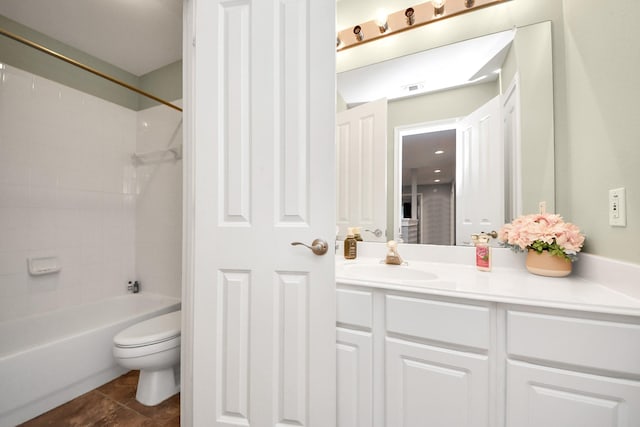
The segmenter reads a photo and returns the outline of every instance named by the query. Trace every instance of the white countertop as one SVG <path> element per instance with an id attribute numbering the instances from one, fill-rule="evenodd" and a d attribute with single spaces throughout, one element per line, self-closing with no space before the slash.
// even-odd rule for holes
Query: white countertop
<path id="1" fill-rule="evenodd" d="M 385 253 L 384 246 L 367 244 L 368 248 L 359 248 L 364 254 L 354 261 L 348 261 L 336 255 L 336 280 L 338 284 L 369 287 L 486 301 L 515 304 L 520 304 L 624 315 L 640 316 L 640 298 L 620 291 L 619 287 L 581 276 L 575 273 L 563 278 L 552 278 L 539 276 L 529 273 L 525 268 L 521 257 L 516 256 L 512 262 L 506 253 L 498 252 L 498 257 L 504 257 L 490 272 L 479 271 L 473 264 L 468 265 L 452 262 L 452 253 L 429 257 L 436 262 L 419 261 L 414 259 L 427 258 L 432 254 L 425 254 L 423 250 L 399 248 L 402 256 L 403 250 L 414 257 L 404 256 L 409 268 L 429 272 L 436 275 L 436 279 L 421 281 L 395 281 L 378 277 L 374 274 L 354 275 L 348 272 L 349 264 L 358 264 L 368 266 L 379 265 L 382 257 L 372 257 L 372 253 Z M 464 258 L 474 259 L 470 256 L 474 248 L 448 249 L 464 255 Z M 640 276 L 635 275 L 634 283 L 637 279 L 640 288 Z M 621 270 L 615 263 L 610 268 Z M 602 270 L 602 260 L 595 260 L 601 263 L 597 266 Z M 399 266 L 387 266 L 394 269 Z"/>

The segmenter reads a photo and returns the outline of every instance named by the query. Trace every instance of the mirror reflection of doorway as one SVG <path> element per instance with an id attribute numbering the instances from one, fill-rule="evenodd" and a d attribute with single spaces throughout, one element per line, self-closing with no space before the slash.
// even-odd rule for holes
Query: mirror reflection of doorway
<path id="1" fill-rule="evenodd" d="M 438 130 L 402 136 L 402 201 L 403 205 L 402 236 L 404 242 L 441 245 L 455 245 L 455 189 L 456 167 L 456 129 Z"/>

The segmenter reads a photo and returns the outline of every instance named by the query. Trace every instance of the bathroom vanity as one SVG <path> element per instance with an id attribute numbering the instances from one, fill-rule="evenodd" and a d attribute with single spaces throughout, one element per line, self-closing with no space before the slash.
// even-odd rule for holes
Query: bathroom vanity
<path id="1" fill-rule="evenodd" d="M 410 261 L 403 267 L 381 265 L 378 258 L 361 258 L 353 262 L 337 261 L 337 347 L 338 427 L 440 426 L 509 427 L 532 426 L 630 427 L 640 425 L 640 300 L 575 275 L 564 278 L 545 278 L 530 274 L 523 268 L 496 268 L 491 272 L 480 272 L 471 266 L 448 263 Z M 397 268 L 386 275 L 384 267 Z"/>

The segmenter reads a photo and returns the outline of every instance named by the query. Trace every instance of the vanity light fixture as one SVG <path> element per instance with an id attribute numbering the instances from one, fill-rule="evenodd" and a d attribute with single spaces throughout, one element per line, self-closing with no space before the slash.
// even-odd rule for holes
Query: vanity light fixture
<path id="1" fill-rule="evenodd" d="M 362 41 L 364 38 L 364 34 L 360 25 L 356 25 L 353 29 L 353 33 L 358 42 Z"/>
<path id="2" fill-rule="evenodd" d="M 437 155 L 444 154 L 444 151 L 442 150 L 438 150 L 433 153 Z"/>
<path id="3" fill-rule="evenodd" d="M 496 5 L 512 0 L 431 0 L 388 14 L 378 14 L 378 19 L 373 19 L 345 29 L 338 32 L 337 37 L 341 42 L 336 46 L 336 50 L 340 51 L 398 33 L 428 24 L 487 7 Z"/>
<path id="4" fill-rule="evenodd" d="M 440 169 L 436 169 L 435 171 L 434 169 L 434 173 L 441 173 L 441 170 Z"/>
<path id="5" fill-rule="evenodd" d="M 407 25 L 410 26 L 414 24 L 415 22 L 415 10 L 411 7 L 406 9 L 404 15 L 405 13 L 406 21 Z"/>
<path id="6" fill-rule="evenodd" d="M 434 182 L 437 183 L 441 182 L 441 180 L 439 179 L 435 179 Z"/>
<path id="7" fill-rule="evenodd" d="M 437 17 L 444 15 L 445 7 L 446 0 L 432 0 L 432 4 L 434 9 L 434 16 Z"/>

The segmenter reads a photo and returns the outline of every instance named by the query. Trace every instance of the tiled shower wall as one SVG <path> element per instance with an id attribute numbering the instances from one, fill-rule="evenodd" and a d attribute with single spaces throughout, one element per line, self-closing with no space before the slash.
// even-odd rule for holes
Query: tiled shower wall
<path id="1" fill-rule="evenodd" d="M 154 183 L 136 180 L 136 170 L 131 159 L 142 124 L 138 124 L 138 114 L 143 118 L 147 112 L 138 113 L 11 67 L 1 64 L 0 75 L 0 321 L 66 307 L 126 293 L 126 281 L 136 278 L 136 198 L 144 199 L 145 189 L 153 194 Z M 28 275 L 27 258 L 58 255 L 62 268 L 60 273 L 40 276 Z M 153 196 L 142 202 L 153 223 Z M 139 122 L 153 123 L 155 115 Z M 179 294 L 179 280 L 176 285 L 177 291 L 159 293 Z M 144 225 L 148 221 L 139 217 L 138 223 Z M 153 285 L 146 289 L 153 292 Z"/>
<path id="2" fill-rule="evenodd" d="M 177 159 L 170 152 L 165 154 L 148 156 L 149 162 L 137 165 L 136 172 L 137 191 L 136 214 L 136 261 L 137 277 L 141 282 L 142 290 L 180 298 L 181 291 L 182 211 L 182 160 Z M 150 153 L 182 146 L 182 113 L 164 106 L 157 106 L 138 112 L 137 151 L 140 153 Z"/>

